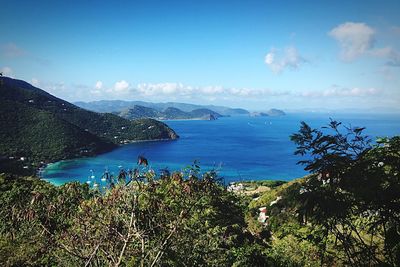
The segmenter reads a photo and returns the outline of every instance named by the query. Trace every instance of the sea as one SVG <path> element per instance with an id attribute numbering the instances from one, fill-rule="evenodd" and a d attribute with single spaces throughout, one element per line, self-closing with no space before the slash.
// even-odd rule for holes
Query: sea
<path id="1" fill-rule="evenodd" d="M 71 181 L 93 184 L 102 184 L 101 177 L 105 170 L 112 174 L 117 175 L 122 168 L 126 170 L 137 168 L 137 162 L 138 156 L 143 156 L 148 160 L 149 164 L 148 168 L 153 170 L 157 173 L 165 170 L 174 171 L 184 171 L 194 164 L 200 166 L 200 172 L 215 170 L 223 183 L 253 180 L 292 180 L 303 176 L 307 174 L 303 166 L 296 163 L 304 158 L 294 154 L 296 146 L 290 139 L 290 135 L 299 131 L 301 121 L 304 121 L 312 127 L 317 128 L 327 125 L 331 119 L 342 122 L 344 126 L 357 127 L 366 127 L 364 133 L 374 140 L 378 137 L 389 137 L 400 134 L 400 114 L 370 114 L 295 113 L 276 117 L 251 117 L 246 115 L 220 118 L 214 121 L 196 120 L 173 120 L 165 122 L 179 134 L 180 139 L 169 141 L 140 142 L 122 146 L 110 152 L 91 157 L 60 161 L 48 165 L 40 174 L 41 178 L 58 186 Z"/>

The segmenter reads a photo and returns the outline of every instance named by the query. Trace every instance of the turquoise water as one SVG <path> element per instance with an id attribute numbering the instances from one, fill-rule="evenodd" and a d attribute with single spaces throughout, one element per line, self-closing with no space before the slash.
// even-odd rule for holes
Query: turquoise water
<path id="1" fill-rule="evenodd" d="M 43 178 L 55 184 L 61 184 L 71 181 L 87 182 L 96 180 L 101 185 L 100 176 L 106 170 L 117 175 L 120 168 L 131 169 L 136 167 L 137 155 L 144 155 L 149 161 L 150 167 L 156 171 L 167 168 L 172 171 L 180 170 L 198 160 L 203 171 L 217 169 L 219 174 L 227 183 L 231 181 L 271 179 L 290 180 L 307 174 L 302 167 L 296 164 L 302 157 L 293 155 L 296 146 L 290 141 L 289 135 L 299 130 L 300 121 L 304 120 L 313 127 L 319 127 L 327 124 L 330 117 L 343 122 L 347 125 L 368 127 L 364 132 L 372 137 L 400 135 L 400 115 L 372 115 L 314 114 L 290 114 L 280 117 L 251 117 L 245 116 L 222 118 L 215 121 L 168 121 L 167 123 L 180 135 L 180 139 L 173 141 L 147 142 L 125 145 L 110 152 L 93 157 L 62 161 L 49 165 L 42 174 Z"/>

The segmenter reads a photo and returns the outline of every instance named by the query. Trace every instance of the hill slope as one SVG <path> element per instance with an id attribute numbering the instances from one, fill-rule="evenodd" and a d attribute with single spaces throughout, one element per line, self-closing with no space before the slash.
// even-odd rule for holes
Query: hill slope
<path id="1" fill-rule="evenodd" d="M 121 112 L 116 112 L 114 113 L 124 118 L 129 119 L 147 118 L 172 120 L 173 119 L 198 119 L 209 120 L 216 119 L 223 116 L 222 115 L 213 111 L 209 109 L 205 109 L 205 108 L 193 110 L 189 112 L 186 112 L 174 107 L 169 107 L 162 111 L 159 111 L 153 108 L 146 107 L 137 105 L 134 105 L 133 108 L 128 109 Z"/>
<path id="2" fill-rule="evenodd" d="M 0 77 L 0 156 L 7 157 L 27 157 L 30 162 L 36 165 L 41 161 L 51 161 L 80 156 L 91 155 L 109 150 L 115 147 L 119 144 L 142 140 L 173 139 L 178 137 L 175 132 L 163 123 L 149 119 L 130 121 L 112 114 L 101 114 L 85 110 L 65 101 L 55 97 L 42 90 L 23 81 Z"/>
<path id="3" fill-rule="evenodd" d="M 114 113 L 124 118 L 129 119 L 149 118 L 157 118 L 161 116 L 160 112 L 152 108 L 136 105 L 133 108 L 125 110 L 119 113 L 118 112 Z"/>

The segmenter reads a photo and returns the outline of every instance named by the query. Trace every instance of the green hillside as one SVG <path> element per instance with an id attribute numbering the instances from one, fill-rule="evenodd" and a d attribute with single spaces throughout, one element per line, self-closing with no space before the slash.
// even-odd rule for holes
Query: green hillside
<path id="1" fill-rule="evenodd" d="M 190 114 L 194 117 L 202 117 L 211 115 L 215 118 L 222 117 L 222 115 L 209 109 L 202 108 L 200 109 L 196 109 L 191 111 Z"/>
<path id="2" fill-rule="evenodd" d="M 35 167 L 42 161 L 46 162 L 80 156 L 92 155 L 109 150 L 120 144 L 128 143 L 139 140 L 174 139 L 178 137 L 175 132 L 163 123 L 149 119 L 130 121 L 112 114 L 101 114 L 85 110 L 65 101 L 55 97 L 23 81 L 2 77 L 0 85 L 0 124 L 0 155 L 3 159 L 13 157 L 17 158 L 26 157 L 29 169 L 32 163 Z"/>
<path id="3" fill-rule="evenodd" d="M 50 112 L 41 110 L 18 103 L 5 100 L 7 101 L 1 101 L 0 110 L 0 121 L 2 126 L 0 129 L 0 151 L 6 155 L 16 155 L 31 158 L 36 161 L 57 159 L 87 154 L 98 153 L 116 146 L 112 143 L 100 138 L 89 132 L 84 131 L 75 125 L 62 120 Z"/>
<path id="4" fill-rule="evenodd" d="M 133 108 L 128 109 L 121 111 L 118 115 L 124 118 L 129 119 L 149 118 L 157 118 L 161 116 L 161 113 L 158 111 L 152 108 L 136 105 L 134 105 Z"/>
<path id="5" fill-rule="evenodd" d="M 123 118 L 128 119 L 150 118 L 157 119 L 165 120 L 180 119 L 196 119 L 209 120 L 216 119 L 223 116 L 222 115 L 209 109 L 196 109 L 189 112 L 184 111 L 173 107 L 169 107 L 162 111 L 159 111 L 153 108 L 137 105 L 132 107 L 134 108 L 127 109 L 120 112 L 115 113 Z"/>
<path id="6" fill-rule="evenodd" d="M 165 118 L 168 119 L 186 119 L 190 117 L 188 113 L 177 108 L 171 107 L 169 107 L 165 109 L 163 113 Z"/>

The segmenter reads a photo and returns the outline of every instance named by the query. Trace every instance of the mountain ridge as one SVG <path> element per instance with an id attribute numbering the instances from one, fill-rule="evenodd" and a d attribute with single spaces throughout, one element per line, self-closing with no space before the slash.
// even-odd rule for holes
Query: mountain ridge
<path id="1" fill-rule="evenodd" d="M 177 108 L 185 112 L 190 112 L 197 109 L 208 109 L 220 114 L 224 116 L 239 115 L 246 115 L 251 112 L 241 108 L 232 108 L 223 106 L 207 105 L 201 105 L 185 103 L 175 102 L 169 102 L 157 103 L 141 101 L 110 100 L 98 100 L 100 101 L 82 102 L 84 101 L 73 102 L 78 106 L 90 110 L 98 112 L 121 112 L 128 109 L 132 108 L 136 105 L 152 108 L 159 111 L 162 111 L 169 107 L 173 108 Z"/>
<path id="2" fill-rule="evenodd" d="M 127 109 L 120 112 L 116 112 L 112 113 L 121 117 L 132 120 L 133 119 L 150 118 L 160 120 L 173 120 L 177 119 L 190 120 L 194 119 L 203 120 L 213 120 L 217 119 L 223 115 L 208 109 L 202 108 L 204 109 L 196 109 L 189 112 L 186 112 L 174 107 L 169 107 L 162 111 L 159 111 L 153 108 L 146 107 L 138 105 L 135 105 L 131 108 Z"/>

